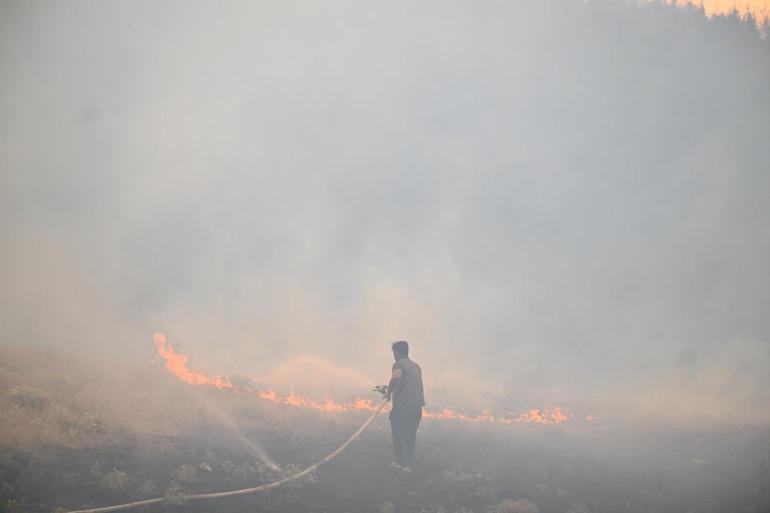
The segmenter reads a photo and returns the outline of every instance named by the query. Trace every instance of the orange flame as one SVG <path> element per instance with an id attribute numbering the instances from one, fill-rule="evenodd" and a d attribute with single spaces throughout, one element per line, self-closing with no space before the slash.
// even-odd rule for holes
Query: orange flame
<path id="1" fill-rule="evenodd" d="M 447 407 L 436 413 L 425 409 L 423 416 L 430 419 L 453 420 L 471 423 L 485 423 L 510 425 L 520 423 L 559 424 L 570 419 L 571 415 L 558 405 L 543 410 L 532 409 L 516 417 L 508 416 L 496 416 L 486 411 L 478 415 L 469 415 Z M 342 413 L 354 411 L 374 411 L 377 407 L 373 400 L 358 398 L 351 402 L 337 402 L 332 399 L 320 401 L 296 394 L 293 389 L 287 396 L 281 396 L 275 389 L 261 390 L 253 390 L 245 387 L 241 390 L 257 393 L 261 399 L 283 405 L 332 413 Z M 185 383 L 201 385 L 211 385 L 221 389 L 235 389 L 230 380 L 224 377 L 211 376 L 198 372 L 190 371 L 187 367 L 188 356 L 176 350 L 167 340 L 164 333 L 154 333 L 154 340 L 158 350 L 158 354 L 165 362 L 165 367 Z"/>
<path id="2" fill-rule="evenodd" d="M 478 423 L 492 423 L 504 421 L 504 418 L 499 418 L 492 415 L 487 412 L 477 415 L 468 415 L 449 408 L 445 408 L 439 412 L 425 411 L 423 415 L 426 418 L 449 420 L 457 420 L 465 422 Z"/>
<path id="3" fill-rule="evenodd" d="M 165 362 L 166 368 L 180 379 L 190 384 L 201 384 L 212 385 L 221 389 L 230 389 L 234 388 L 228 379 L 224 377 L 215 376 L 211 377 L 202 373 L 190 371 L 187 367 L 188 356 L 177 351 L 172 345 L 167 342 L 166 336 L 163 333 L 157 332 L 152 335 L 157 348 L 158 354 Z"/>
<path id="4" fill-rule="evenodd" d="M 532 409 L 519 415 L 515 420 L 515 422 L 550 424 L 557 424 L 569 420 L 570 416 L 561 406 L 553 406 L 544 410 Z"/>
<path id="5" fill-rule="evenodd" d="M 377 407 L 373 401 L 365 399 L 359 398 L 352 402 L 344 403 L 339 403 L 330 398 L 322 402 L 313 400 L 303 396 L 298 395 L 292 390 L 289 395 L 281 398 L 275 390 L 271 389 L 267 391 L 257 391 L 261 399 L 284 405 L 303 408 L 307 408 L 332 413 L 339 413 L 353 411 L 374 411 Z"/>
<path id="6" fill-rule="evenodd" d="M 426 411 L 424 416 L 428 418 L 449 419 L 457 420 L 474 423 L 493 423 L 509 425 L 519 423 L 558 424 L 565 422 L 571 418 L 570 414 L 560 406 L 553 406 L 544 410 L 532 409 L 516 417 L 504 416 L 495 416 L 488 412 L 484 412 L 479 415 L 468 415 L 461 413 L 449 408 L 445 408 L 440 412 L 432 412 Z"/>

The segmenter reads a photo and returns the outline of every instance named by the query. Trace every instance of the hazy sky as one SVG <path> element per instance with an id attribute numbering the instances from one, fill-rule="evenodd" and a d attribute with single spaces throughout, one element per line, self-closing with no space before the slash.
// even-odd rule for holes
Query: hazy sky
<path id="1" fill-rule="evenodd" d="M 574 396 L 597 400 L 623 395 L 662 408 L 686 407 L 719 415 L 770 402 L 770 46 L 751 23 L 652 3 L 562 0 L 454 2 L 3 2 L 0 11 L 0 344 L 61 346 L 149 359 L 153 330 L 161 330 L 190 353 L 197 369 L 258 377 L 289 358 L 308 353 L 360 371 L 379 383 L 387 378 L 390 340 L 407 338 L 432 384 L 462 383 L 518 396 Z"/>

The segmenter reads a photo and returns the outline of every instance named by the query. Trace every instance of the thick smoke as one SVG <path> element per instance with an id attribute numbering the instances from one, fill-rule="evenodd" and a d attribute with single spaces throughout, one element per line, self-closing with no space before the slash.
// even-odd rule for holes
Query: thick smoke
<path id="1" fill-rule="evenodd" d="M 762 418 L 770 387 L 769 163 L 770 47 L 749 23 L 656 5 L 536 0 L 522 2 L 364 3 L 4 2 L 0 10 L 0 301 L 0 344 L 45 345 L 145 359 L 153 350 L 152 331 L 162 330 L 192 353 L 197 369 L 262 377 L 303 354 L 377 382 L 387 378 L 390 340 L 408 339 L 430 385 L 535 401 L 563 399 L 618 404 L 668 413 Z"/>

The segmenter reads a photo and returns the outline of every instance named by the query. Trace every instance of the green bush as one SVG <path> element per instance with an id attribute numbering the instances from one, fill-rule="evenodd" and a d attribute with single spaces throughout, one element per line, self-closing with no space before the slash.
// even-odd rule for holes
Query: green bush
<path id="1" fill-rule="evenodd" d="M 164 495 L 164 504 L 171 505 L 183 505 L 188 502 L 189 492 L 186 491 L 179 485 L 180 484 L 173 482 Z"/>
<path id="2" fill-rule="evenodd" d="M 179 483 L 194 483 L 198 481 L 198 469 L 191 465 L 182 465 L 174 471 L 172 476 L 173 480 Z"/>
<path id="3" fill-rule="evenodd" d="M 148 480 L 145 480 L 138 490 L 140 494 L 144 497 L 154 497 L 157 493 L 157 489 L 153 482 Z"/>
<path id="4" fill-rule="evenodd" d="M 49 404 L 49 397 L 45 392 L 37 388 L 24 386 L 18 386 L 10 389 L 7 393 L 12 404 L 22 408 L 27 408 L 40 410 Z"/>
<path id="5" fill-rule="evenodd" d="M 113 494 L 119 494 L 125 492 L 129 486 L 129 479 L 126 473 L 113 468 L 112 470 L 102 476 L 100 483 L 101 488 L 107 492 Z"/>

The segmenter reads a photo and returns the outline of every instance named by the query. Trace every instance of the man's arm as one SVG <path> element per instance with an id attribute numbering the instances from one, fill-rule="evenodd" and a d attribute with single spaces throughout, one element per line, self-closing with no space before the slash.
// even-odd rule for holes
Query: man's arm
<path id="1" fill-rule="evenodd" d="M 402 370 L 395 365 L 394 364 L 392 371 L 392 376 L 387 388 L 387 400 L 390 401 L 392 397 L 392 393 L 398 385 L 402 376 Z"/>

